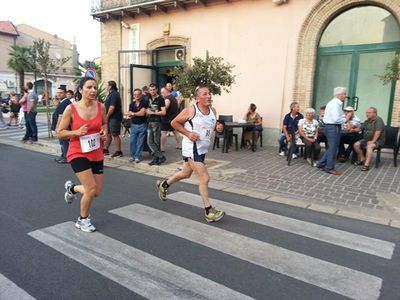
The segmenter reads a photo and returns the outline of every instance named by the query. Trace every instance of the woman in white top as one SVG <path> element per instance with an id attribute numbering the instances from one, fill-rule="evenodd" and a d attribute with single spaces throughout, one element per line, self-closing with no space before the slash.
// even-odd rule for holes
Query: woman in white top
<path id="1" fill-rule="evenodd" d="M 319 159 L 321 148 L 317 141 L 319 124 L 317 120 L 314 119 L 315 111 L 313 108 L 307 108 L 305 112 L 305 118 L 299 120 L 298 125 L 298 130 L 301 139 L 305 145 L 305 150 L 308 156 L 308 160 L 312 159 L 311 158 L 311 152 L 313 152 L 313 160 L 315 161 Z M 314 161 L 313 166 L 317 165 Z"/>
<path id="2" fill-rule="evenodd" d="M 196 102 L 188 108 L 183 109 L 181 113 L 171 122 L 173 128 L 183 135 L 182 144 L 182 152 L 184 163 L 181 170 L 166 180 L 158 180 L 157 185 L 159 192 L 159 197 L 164 202 L 167 198 L 167 189 L 174 183 L 191 176 L 194 170 L 199 178 L 199 192 L 205 208 L 205 218 L 207 222 L 215 222 L 220 220 L 226 214 L 212 207 L 208 195 L 208 183 L 210 178 L 206 167 L 204 163 L 206 153 L 208 152 L 211 136 L 214 131 L 223 132 L 223 125 L 217 122 L 215 109 L 212 106 L 212 100 L 210 92 L 207 87 L 198 87 L 195 92 Z"/>

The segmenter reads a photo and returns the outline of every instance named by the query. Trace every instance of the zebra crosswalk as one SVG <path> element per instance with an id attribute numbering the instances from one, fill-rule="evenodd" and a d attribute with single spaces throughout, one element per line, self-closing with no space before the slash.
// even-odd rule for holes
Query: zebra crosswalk
<path id="1" fill-rule="evenodd" d="M 20 128 L 16 126 L 10 126 L 4 129 L 0 129 L 0 139 L 16 140 L 20 140 L 24 137 L 25 133 L 25 129 Z M 45 137 L 47 137 L 48 133 L 48 127 L 47 123 L 43 122 L 37 122 L 38 132 L 38 138 Z"/>
<path id="2" fill-rule="evenodd" d="M 329 291 L 338 298 L 346 297 L 352 299 L 372 300 L 380 298 L 383 281 L 379 276 L 344 265 L 343 262 L 337 263 L 295 251 L 241 234 L 222 228 L 218 224 L 214 226 L 196 221 L 180 215 L 139 203 L 133 204 L 110 210 L 114 221 L 119 219 L 156 230 L 167 237 L 173 236 L 190 243 L 196 247 L 203 247 L 241 261 L 282 275 L 318 289 Z M 171 262 L 163 257 L 144 251 L 120 241 L 118 236 L 108 236 L 101 232 L 87 234 L 75 229 L 72 222 L 66 222 L 30 232 L 30 236 L 44 244 L 141 296 L 150 299 L 250 299 L 254 297 L 238 290 L 226 283 L 223 284 L 205 274 Z M 340 247 L 352 252 L 365 254 L 372 259 L 390 261 L 396 248 L 395 243 L 295 219 L 215 199 L 212 201 L 227 212 L 227 218 L 235 218 L 251 222 L 258 226 L 275 228 L 302 237 L 311 238 L 330 247 Z M 169 194 L 169 199 L 179 205 L 188 205 L 201 207 L 201 201 L 198 195 L 185 192 Z"/>
<path id="3" fill-rule="evenodd" d="M 29 300 L 33 300 L 35 299 L 24 290 L 19 287 L 13 282 L 0 273 L 0 299 L 8 299 Z"/>

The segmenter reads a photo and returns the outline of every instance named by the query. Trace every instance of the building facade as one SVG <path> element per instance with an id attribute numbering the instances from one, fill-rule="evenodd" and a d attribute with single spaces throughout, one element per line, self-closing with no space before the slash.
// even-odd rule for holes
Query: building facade
<path id="1" fill-rule="evenodd" d="M 55 96 L 57 87 L 61 85 L 65 85 L 69 88 L 74 88 L 73 78 L 75 78 L 74 69 L 78 64 L 78 55 L 76 45 L 58 37 L 28 25 L 22 24 L 15 26 L 7 20 L 6 22 L 0 22 L 0 53 L 1 57 L 8 57 L 12 45 L 28 47 L 32 46 L 34 41 L 38 39 L 43 39 L 51 44 L 49 51 L 50 57 L 59 59 L 67 57 L 72 58 L 60 68 L 48 77 L 49 94 L 50 98 Z M 9 59 L 2 59 L 0 62 L 0 91 L 6 94 L 12 91 L 19 93 L 19 79 L 14 70 L 8 68 L 7 63 Z M 40 77 L 35 77 L 33 73 L 25 72 L 25 82 L 30 81 L 34 83 L 38 94 L 40 95 L 44 94 L 44 80 Z"/>
<path id="2" fill-rule="evenodd" d="M 220 114 L 232 114 L 235 119 L 242 118 L 250 103 L 256 103 L 258 112 L 263 116 L 266 139 L 275 145 L 277 135 L 281 129 L 282 119 L 292 101 L 299 102 L 303 111 L 307 106 L 317 109 L 331 100 L 334 86 L 348 87 L 349 95 L 346 104 L 354 106 L 359 117 L 365 120 L 365 109 L 370 106 L 377 106 L 379 115 L 391 126 L 400 126 L 400 83 L 393 81 L 385 85 L 379 77 L 386 72 L 385 68 L 400 51 L 400 2 L 396 0 L 244 0 L 240 1 L 200 0 L 179 1 L 167 0 L 148 1 L 140 0 L 105 0 L 94 2 L 92 16 L 102 22 L 102 76 L 104 80 L 118 79 L 124 99 L 126 109 L 129 103 L 131 89 L 155 81 L 161 86 L 171 79 L 171 69 L 182 62 L 191 63 L 193 57 L 205 57 L 207 51 L 213 56 L 219 56 L 235 66 L 236 82 L 230 93 L 214 97 L 214 105 Z"/>

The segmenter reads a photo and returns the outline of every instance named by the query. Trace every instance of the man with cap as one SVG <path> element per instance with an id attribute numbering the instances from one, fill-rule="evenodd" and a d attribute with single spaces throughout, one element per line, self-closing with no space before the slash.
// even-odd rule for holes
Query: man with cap
<path id="1" fill-rule="evenodd" d="M 341 136 L 339 144 L 339 151 L 338 156 L 340 162 L 345 162 L 349 157 L 353 149 L 354 143 L 360 140 L 361 126 L 361 120 L 355 115 L 353 106 L 347 106 L 344 110 L 346 118 L 346 122 L 342 126 Z M 347 148 L 345 148 L 345 144 L 349 144 Z"/>
<path id="2" fill-rule="evenodd" d="M 327 140 L 328 145 L 326 151 L 321 159 L 317 164 L 317 167 L 326 172 L 333 175 L 341 175 L 335 168 L 335 164 L 338 147 L 340 139 L 341 131 L 342 124 L 346 122 L 346 119 L 343 113 L 342 105 L 346 98 L 347 94 L 347 89 L 343 87 L 335 87 L 334 90 L 334 98 L 328 102 L 326 106 L 325 113 L 323 121 L 326 125 L 325 129 L 325 133 Z"/>
<path id="3" fill-rule="evenodd" d="M 71 104 L 71 102 L 66 96 L 66 89 L 65 85 L 60 85 L 60 86 L 57 90 L 57 96 L 56 96 L 60 101 L 53 114 L 53 117 L 51 129 L 52 131 L 56 131 L 57 127 L 61 120 L 61 118 L 67 106 Z M 66 156 L 68 151 L 69 145 L 69 140 L 67 139 L 59 139 L 59 141 L 61 148 L 61 155 L 60 157 L 55 159 L 56 162 L 62 164 L 66 164 L 67 160 Z"/>

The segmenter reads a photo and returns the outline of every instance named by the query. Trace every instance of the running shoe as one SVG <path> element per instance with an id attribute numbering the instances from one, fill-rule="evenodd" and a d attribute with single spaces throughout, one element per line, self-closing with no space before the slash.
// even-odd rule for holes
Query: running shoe
<path id="1" fill-rule="evenodd" d="M 92 225 L 91 220 L 89 217 L 84 219 L 81 219 L 80 216 L 75 224 L 75 227 L 85 232 L 93 232 L 97 229 Z"/>
<path id="2" fill-rule="evenodd" d="M 166 189 L 163 185 L 165 181 L 166 180 L 158 180 L 157 182 L 157 186 L 159 194 L 159 196 L 160 200 L 165 201 L 167 200 L 167 187 Z"/>
<path id="3" fill-rule="evenodd" d="M 71 180 L 67 180 L 69 181 L 66 181 L 64 186 L 66 191 L 64 195 L 64 198 L 67 203 L 70 204 L 76 199 L 76 194 L 73 194 L 71 190 L 73 184 Z"/>
<path id="4" fill-rule="evenodd" d="M 216 222 L 223 218 L 225 214 L 225 212 L 217 210 L 214 207 L 209 210 L 208 214 L 205 214 L 205 218 L 207 222 Z"/>
<path id="5" fill-rule="evenodd" d="M 120 151 L 117 151 L 110 156 L 113 158 L 118 157 L 122 157 L 123 155 L 124 154 Z"/>

